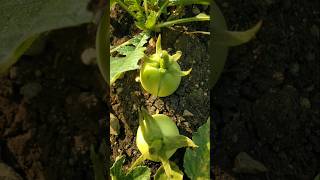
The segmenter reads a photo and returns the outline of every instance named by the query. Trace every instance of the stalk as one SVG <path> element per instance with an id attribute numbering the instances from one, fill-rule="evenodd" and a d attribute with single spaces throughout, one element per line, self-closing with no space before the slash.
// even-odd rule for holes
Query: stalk
<path id="1" fill-rule="evenodd" d="M 174 25 L 177 24 L 192 22 L 199 21 L 209 21 L 210 19 L 210 17 L 209 16 L 205 17 L 202 17 L 200 18 L 196 16 L 197 17 L 186 18 L 180 19 L 169 21 L 162 23 L 156 25 L 155 28 L 155 29 L 159 29 L 163 27 L 169 27 Z"/>

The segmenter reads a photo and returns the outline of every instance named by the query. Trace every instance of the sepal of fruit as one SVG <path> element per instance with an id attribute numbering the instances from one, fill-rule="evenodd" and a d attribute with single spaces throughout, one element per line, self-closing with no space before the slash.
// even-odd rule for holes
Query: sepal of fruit
<path id="1" fill-rule="evenodd" d="M 192 140 L 185 136 L 179 134 L 179 130 L 171 118 L 163 114 L 156 114 L 152 116 L 148 114 L 148 113 L 143 107 L 139 114 L 139 123 L 140 125 L 137 132 L 136 140 L 137 146 L 142 155 L 147 159 L 158 162 L 162 162 L 167 160 L 175 153 L 178 148 L 185 147 L 197 147 Z"/>

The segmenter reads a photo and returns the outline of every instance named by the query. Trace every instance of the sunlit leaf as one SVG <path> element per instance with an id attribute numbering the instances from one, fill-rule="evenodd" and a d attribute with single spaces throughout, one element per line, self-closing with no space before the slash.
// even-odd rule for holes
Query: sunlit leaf
<path id="1" fill-rule="evenodd" d="M 197 132 L 193 135 L 192 139 L 198 146 L 198 148 L 192 149 L 187 149 L 184 158 L 184 166 L 185 172 L 190 179 L 197 180 L 209 180 L 210 178 L 210 118 L 208 118 L 207 122 L 198 129 Z"/>
<path id="2" fill-rule="evenodd" d="M 125 161 L 125 157 L 123 156 L 118 156 L 112 167 L 110 169 L 110 173 L 112 180 L 149 180 L 150 178 L 151 172 L 149 168 L 145 166 L 138 166 L 132 169 L 129 173 L 125 173 L 122 168 Z"/>
<path id="3" fill-rule="evenodd" d="M 128 41 L 131 41 L 129 46 L 131 46 L 131 44 L 135 46 L 134 48 L 125 48 L 126 46 L 121 47 L 121 54 L 127 55 L 124 57 L 110 57 L 110 82 L 111 84 L 115 82 L 120 76 L 123 73 L 127 71 L 134 70 L 139 68 L 138 63 L 139 60 L 145 55 L 144 52 L 146 48 L 142 46 L 146 43 L 149 36 L 147 33 L 142 33 L 139 35 Z"/>

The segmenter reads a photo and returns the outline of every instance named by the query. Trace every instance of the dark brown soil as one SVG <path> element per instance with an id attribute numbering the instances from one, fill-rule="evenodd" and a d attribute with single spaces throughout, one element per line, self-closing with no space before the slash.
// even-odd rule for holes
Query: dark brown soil
<path id="1" fill-rule="evenodd" d="M 42 179 L 94 179 L 90 156 L 90 146 L 100 144 L 104 135 L 105 127 L 102 122 L 105 117 L 106 106 L 104 101 L 105 93 L 105 85 L 96 66 L 87 66 L 82 63 L 80 57 L 84 49 L 94 47 L 95 29 L 90 26 L 82 26 L 75 28 L 65 29 L 52 32 L 48 35 L 45 47 L 41 54 L 34 56 L 23 56 L 17 64 L 11 68 L 9 73 L 0 79 L 0 160 L 12 167 L 25 179 L 31 180 Z"/>
<path id="2" fill-rule="evenodd" d="M 319 12 L 320 2 L 316 0 L 304 1 L 287 0 L 255 1 L 227 1 L 219 0 L 218 2 L 228 22 L 230 29 L 235 30 L 244 29 L 252 25 L 260 19 L 264 20 L 263 26 L 256 39 L 241 47 L 232 48 L 225 70 L 219 82 L 211 92 L 211 100 L 214 113 L 214 149 L 212 156 L 214 160 L 214 175 L 216 179 L 229 179 L 282 180 L 287 179 L 308 180 L 312 179 L 319 173 L 320 165 L 320 94 L 319 29 L 320 25 Z M 232 172 L 234 157 L 241 152 L 246 152 L 255 159 L 261 162 L 270 170 L 266 173 L 251 175 Z"/>

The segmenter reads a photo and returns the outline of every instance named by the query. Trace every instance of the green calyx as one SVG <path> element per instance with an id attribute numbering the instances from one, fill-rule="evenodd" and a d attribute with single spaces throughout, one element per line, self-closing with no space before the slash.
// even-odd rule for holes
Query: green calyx
<path id="1" fill-rule="evenodd" d="M 191 147 L 193 148 L 198 147 L 192 140 L 185 136 L 179 134 L 179 132 L 175 124 L 172 119 L 165 115 L 161 114 L 157 114 L 152 116 L 148 114 L 147 110 L 142 107 L 139 113 L 139 127 L 137 132 L 137 136 L 136 143 L 137 141 L 137 146 L 142 155 L 135 162 L 130 169 L 134 168 L 136 166 L 141 163 L 146 159 L 153 160 L 151 161 L 161 162 L 163 167 L 162 172 L 164 171 L 163 175 L 158 174 L 161 176 L 170 177 L 171 180 L 174 176 L 175 177 L 180 180 L 183 176 L 183 174 L 173 166 L 169 159 L 178 148 L 187 147 Z"/>

